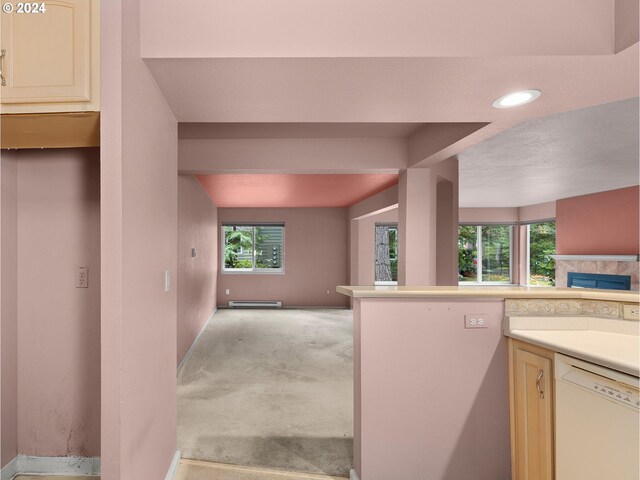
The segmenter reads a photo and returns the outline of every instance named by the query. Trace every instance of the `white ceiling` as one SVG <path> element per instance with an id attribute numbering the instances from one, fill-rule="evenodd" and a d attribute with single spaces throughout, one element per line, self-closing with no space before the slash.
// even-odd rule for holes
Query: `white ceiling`
<path id="1" fill-rule="evenodd" d="M 639 184 L 639 108 L 638 97 L 523 122 L 459 154 L 460 166 L 460 207 L 515 207 L 630 186 Z"/>

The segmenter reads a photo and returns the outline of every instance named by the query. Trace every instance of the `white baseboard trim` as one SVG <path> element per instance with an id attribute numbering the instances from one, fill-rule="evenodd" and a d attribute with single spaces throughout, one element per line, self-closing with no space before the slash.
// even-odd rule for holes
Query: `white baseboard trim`
<path id="1" fill-rule="evenodd" d="M 350 472 L 350 480 L 359 480 L 359 478 L 355 470 L 356 469 L 351 469 Z"/>
<path id="2" fill-rule="evenodd" d="M 175 479 L 178 472 L 181 456 L 180 452 L 178 451 L 177 450 L 170 465 L 168 471 L 166 475 L 165 480 L 173 480 Z"/>
<path id="3" fill-rule="evenodd" d="M 208 320 L 205 323 L 201 330 L 198 334 L 185 354 L 179 364 L 177 368 L 177 376 L 179 376 L 182 369 L 192 354 L 195 347 L 200 339 L 206 328 L 212 320 L 218 308 L 214 308 L 214 309 Z"/>
<path id="4" fill-rule="evenodd" d="M 1 469 L 0 474 L 0 480 L 11 480 L 17 475 L 18 471 L 18 458 L 17 456 Z"/>
<path id="5" fill-rule="evenodd" d="M 10 480 L 16 475 L 66 475 L 70 476 L 79 475 L 99 475 L 101 470 L 100 465 L 100 458 L 96 457 L 77 457 L 73 456 L 65 457 L 39 457 L 33 456 L 19 455 L 1 470 L 1 480 Z"/>

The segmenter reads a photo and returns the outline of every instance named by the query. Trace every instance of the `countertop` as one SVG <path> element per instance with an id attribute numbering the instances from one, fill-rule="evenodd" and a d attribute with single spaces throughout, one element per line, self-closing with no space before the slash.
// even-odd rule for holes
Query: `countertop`
<path id="1" fill-rule="evenodd" d="M 467 298 L 481 297 L 488 298 L 534 298 L 557 299 L 578 299 L 614 301 L 633 303 L 640 303 L 640 293 L 635 291 L 604 290 L 575 288 L 544 287 L 505 286 L 371 286 L 337 286 L 336 292 L 355 298 L 426 298 L 430 297 Z"/>
<path id="2" fill-rule="evenodd" d="M 639 363 L 640 355 L 640 344 L 637 336 L 588 330 L 581 331 L 521 330 L 509 331 L 508 336 L 577 358 L 638 377 L 640 373 Z"/>
<path id="3" fill-rule="evenodd" d="M 507 336 L 533 344 L 592 363 L 626 373 L 638 377 L 640 373 L 640 322 L 636 320 L 628 320 L 580 316 L 578 317 L 504 317 L 503 333 Z"/>

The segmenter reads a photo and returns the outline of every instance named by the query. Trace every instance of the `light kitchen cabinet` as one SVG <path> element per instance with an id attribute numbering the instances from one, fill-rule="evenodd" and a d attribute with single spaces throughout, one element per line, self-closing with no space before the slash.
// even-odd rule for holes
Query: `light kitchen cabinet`
<path id="1" fill-rule="evenodd" d="M 553 352 L 522 342 L 510 339 L 509 358 L 510 382 L 510 403 L 512 464 L 514 480 L 552 480 L 554 476 L 554 449 Z"/>
<path id="2" fill-rule="evenodd" d="M 1 13 L 2 31 L 1 37 L 2 59 L 2 113 L 31 113 L 100 111 L 99 86 L 99 53 L 100 49 L 99 14 L 100 7 L 99 0 L 46 0 L 45 5 L 46 11 L 37 13 L 18 13 L 16 7 L 11 14 Z"/>

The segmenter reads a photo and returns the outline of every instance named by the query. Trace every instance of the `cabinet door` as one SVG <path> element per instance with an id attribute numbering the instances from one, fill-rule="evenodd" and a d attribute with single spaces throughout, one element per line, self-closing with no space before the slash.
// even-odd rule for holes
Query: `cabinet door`
<path id="1" fill-rule="evenodd" d="M 515 347 L 513 359 L 514 402 L 516 473 L 516 480 L 553 480 L 553 436 L 552 387 L 553 381 L 552 362 L 547 358 Z"/>
<path id="2" fill-rule="evenodd" d="M 92 80 L 97 82 L 92 66 L 92 42 L 95 42 L 95 35 L 92 36 L 92 17 L 97 18 L 92 9 L 99 8 L 99 3 L 92 0 L 47 0 L 45 13 L 20 13 L 2 14 L 2 48 L 5 52 L 3 70 L 6 86 L 2 87 L 2 106 L 44 104 L 57 104 L 55 111 L 82 110 L 90 110 L 92 99 Z M 4 108 L 5 113 L 13 112 L 12 108 Z M 73 108 L 65 108 L 65 105 L 73 105 Z"/>

